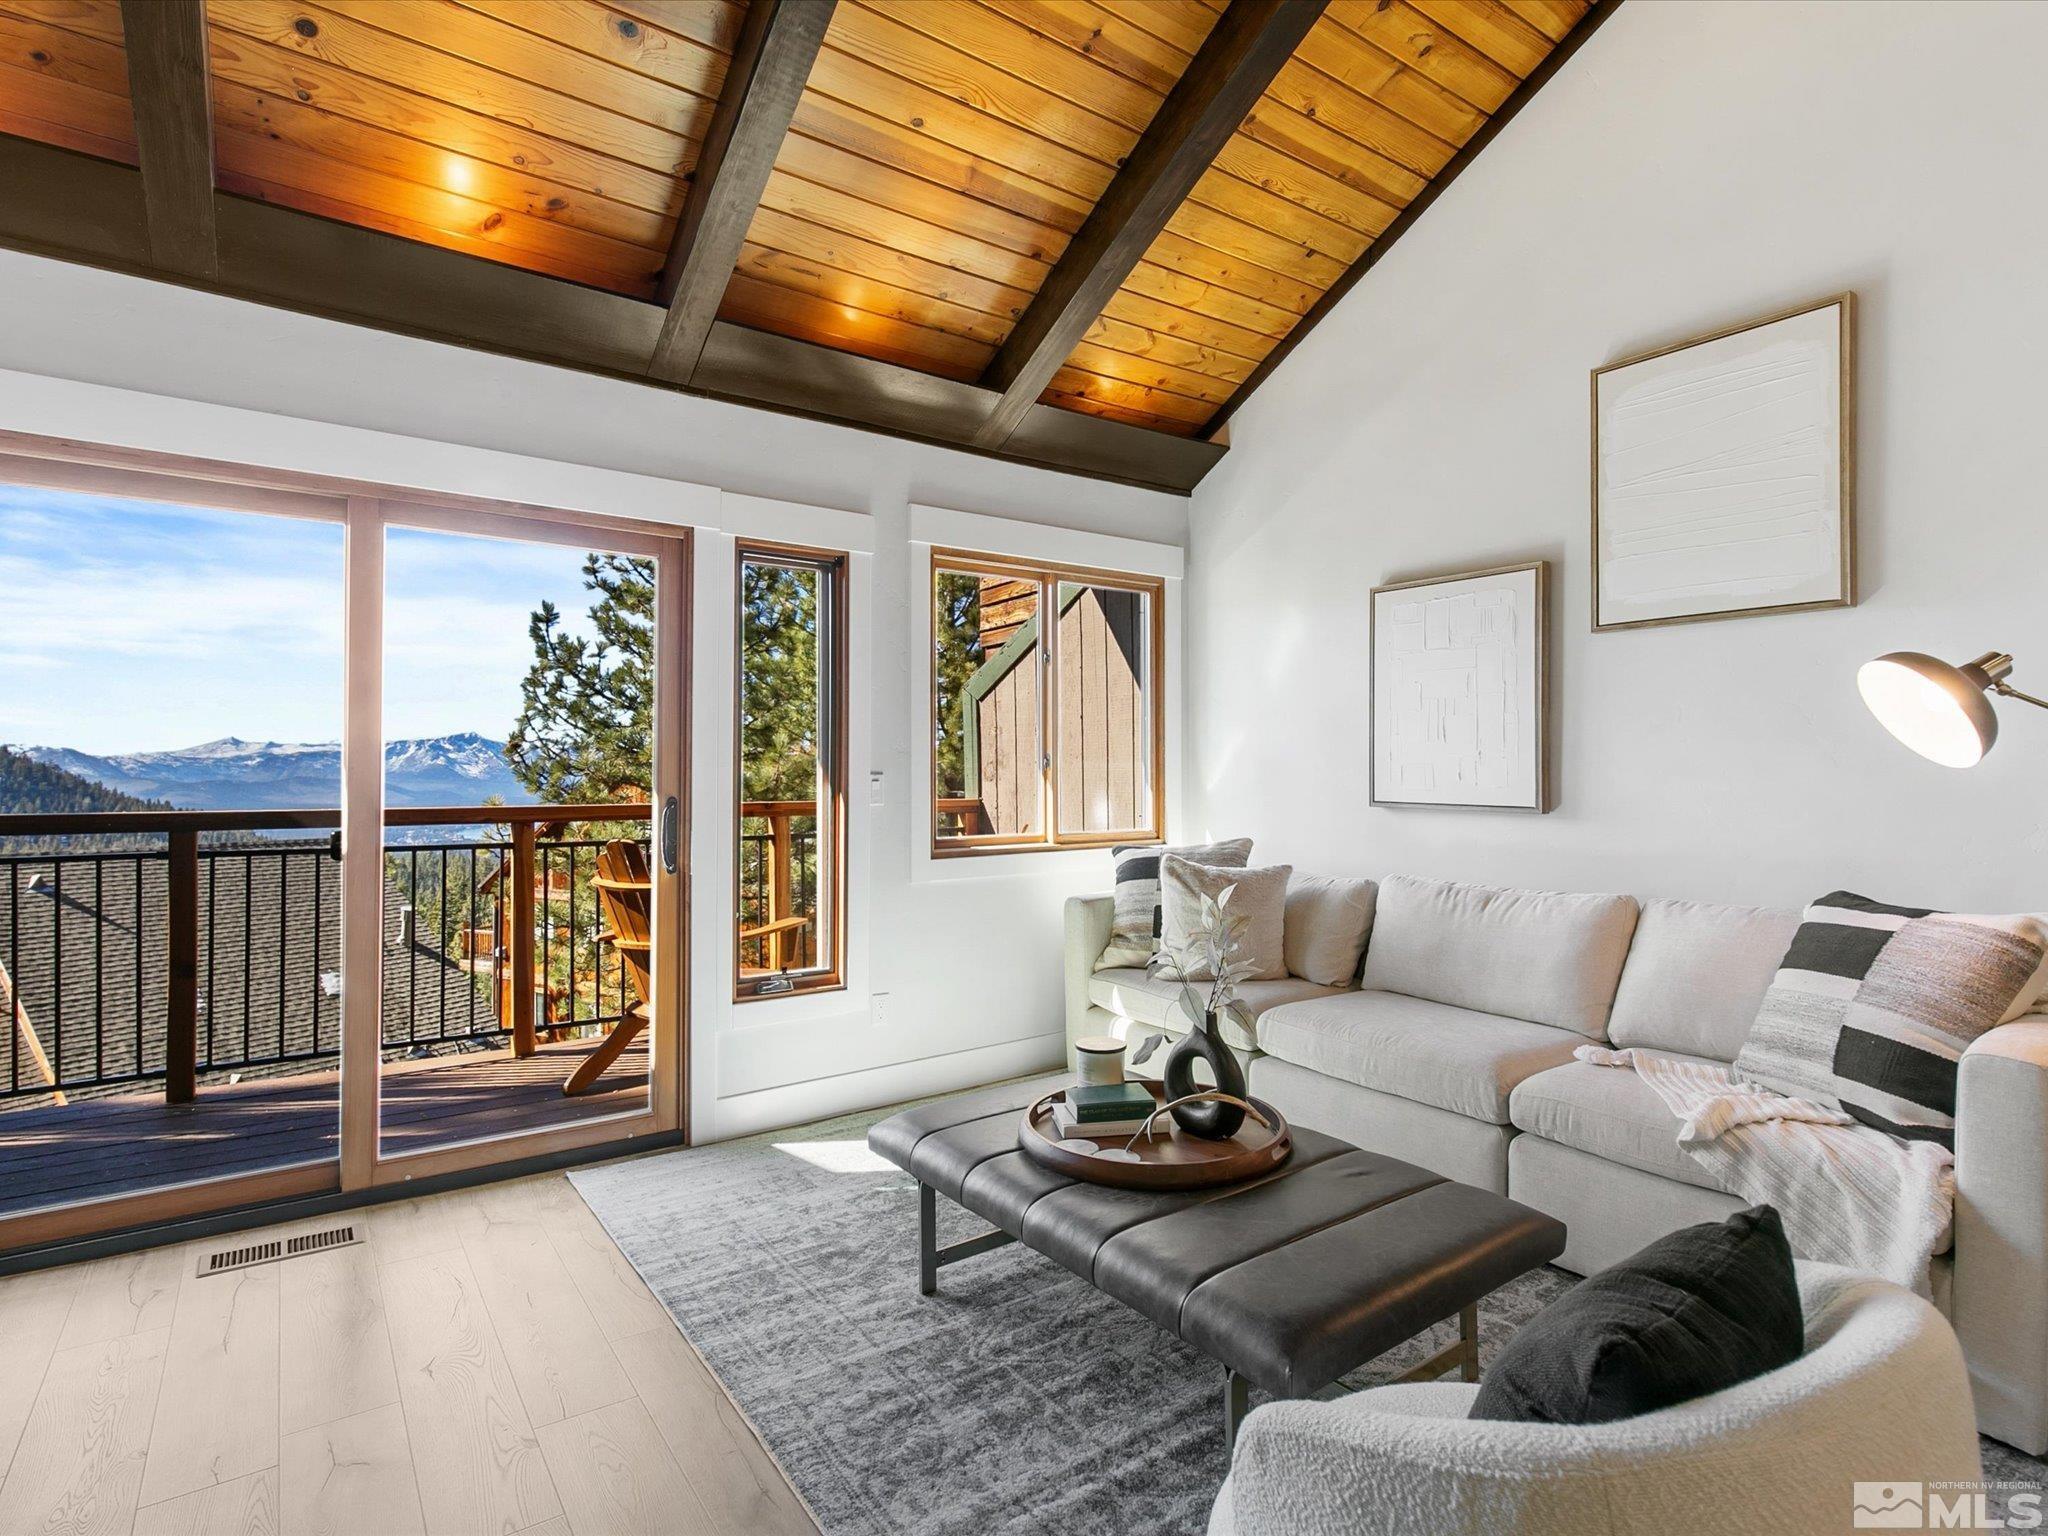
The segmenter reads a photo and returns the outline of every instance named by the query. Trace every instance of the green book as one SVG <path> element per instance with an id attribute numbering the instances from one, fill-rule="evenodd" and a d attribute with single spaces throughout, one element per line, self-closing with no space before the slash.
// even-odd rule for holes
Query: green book
<path id="1" fill-rule="evenodd" d="M 1075 1119 L 1082 1122 L 1141 1118 L 1152 1113 L 1158 1105 L 1150 1091 L 1140 1083 L 1127 1081 L 1116 1084 L 1075 1085 L 1066 1091 L 1067 1103 Z"/>

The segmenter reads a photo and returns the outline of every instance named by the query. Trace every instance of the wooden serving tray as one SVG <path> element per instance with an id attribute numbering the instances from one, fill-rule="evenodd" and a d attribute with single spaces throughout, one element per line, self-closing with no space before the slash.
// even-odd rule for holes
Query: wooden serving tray
<path id="1" fill-rule="evenodd" d="M 1194 1190 L 1240 1181 L 1279 1167 L 1291 1154 L 1291 1134 L 1284 1117 L 1265 1100 L 1248 1098 L 1271 1122 L 1270 1128 L 1249 1115 L 1232 1138 L 1216 1142 L 1187 1135 L 1166 1115 L 1156 1123 L 1151 1134 L 1133 1141 L 1129 1132 L 1094 1142 L 1061 1139 L 1052 1118 L 1054 1106 L 1064 1100 L 1063 1090 L 1041 1097 L 1024 1112 L 1018 1134 L 1019 1148 L 1040 1165 L 1075 1179 L 1117 1187 L 1161 1191 Z M 1157 1102 L 1165 1102 L 1163 1084 L 1139 1079 Z"/>

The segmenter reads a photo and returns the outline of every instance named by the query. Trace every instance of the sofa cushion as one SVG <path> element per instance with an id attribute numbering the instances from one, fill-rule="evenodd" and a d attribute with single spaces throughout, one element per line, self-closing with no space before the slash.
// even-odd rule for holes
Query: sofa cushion
<path id="1" fill-rule="evenodd" d="M 1227 967 L 1233 960 L 1251 966 L 1250 979 L 1277 980 L 1287 976 L 1283 942 L 1285 903 L 1292 869 L 1285 865 L 1256 868 L 1209 867 L 1169 854 L 1161 859 L 1162 950 L 1182 964 L 1188 980 L 1212 980 L 1215 974 L 1205 942 L 1198 938 L 1203 923 L 1205 899 L 1224 903 L 1223 924 L 1237 927 L 1234 955 L 1226 951 L 1220 958 Z"/>
<path id="2" fill-rule="evenodd" d="M 1346 992 L 1274 1008 L 1258 1019 L 1258 1048 L 1279 1059 L 1323 1074 L 1497 1125 L 1507 1125 L 1510 1093 L 1519 1082 L 1571 1058 L 1580 1037 L 1566 1030 L 1384 991 Z"/>
<path id="3" fill-rule="evenodd" d="M 1177 855 L 1203 865 L 1241 867 L 1248 863 L 1252 844 L 1251 839 L 1235 839 L 1207 845 L 1190 845 L 1168 848 L 1154 844 L 1122 845 L 1113 848 L 1115 903 L 1111 939 L 1094 966 L 1098 970 L 1144 965 L 1156 948 L 1163 932 L 1159 862 L 1167 855 Z"/>
<path id="4" fill-rule="evenodd" d="M 1377 886 L 1373 880 L 1306 875 L 1295 873 L 1286 892 L 1283 943 L 1288 974 L 1328 986 L 1347 986 L 1356 978 L 1372 927 Z"/>
<path id="5" fill-rule="evenodd" d="M 1180 993 L 1177 983 L 1134 967 L 1094 973 L 1089 983 L 1090 1000 L 1116 1015 L 1179 1035 L 1190 1026 L 1178 1004 Z M 1238 995 L 1255 1017 L 1281 1005 L 1332 995 L 1340 989 L 1322 987 L 1294 977 L 1241 983 Z M 1221 1034 L 1226 1043 L 1240 1050 L 1257 1050 L 1257 1042 L 1235 1019 L 1225 1016 L 1221 1021 Z"/>
<path id="6" fill-rule="evenodd" d="M 1705 1189 L 1723 1189 L 1676 1141 L 1679 1123 L 1653 1088 L 1632 1068 L 1598 1066 L 1580 1061 L 1569 1061 L 1521 1081 L 1510 1094 L 1510 1123 L 1523 1132 L 1647 1172 Z M 1698 1060 L 1703 1058 L 1677 1056 L 1673 1059 Z"/>
<path id="7" fill-rule="evenodd" d="M 1608 1032 L 1615 1046 L 1638 1046 L 1732 1063 L 1744 1042 L 1800 920 L 1797 912 L 1657 899 L 1644 904 L 1618 985 Z"/>
<path id="8" fill-rule="evenodd" d="M 1639 907 L 1629 896 L 1519 891 L 1393 875 L 1380 883 L 1373 932 L 1363 971 L 1364 987 L 1570 1030 L 1602 1040 Z"/>

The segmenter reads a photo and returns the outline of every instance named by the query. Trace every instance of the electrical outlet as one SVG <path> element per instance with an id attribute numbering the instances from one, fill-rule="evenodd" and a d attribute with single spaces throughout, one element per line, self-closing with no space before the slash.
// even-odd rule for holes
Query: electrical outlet
<path id="1" fill-rule="evenodd" d="M 878 1028 L 886 1027 L 890 997 L 889 993 L 871 993 L 871 1023 Z"/>

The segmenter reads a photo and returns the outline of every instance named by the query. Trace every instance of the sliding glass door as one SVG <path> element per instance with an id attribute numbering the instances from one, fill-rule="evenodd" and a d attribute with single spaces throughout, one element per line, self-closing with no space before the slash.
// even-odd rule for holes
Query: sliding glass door
<path id="1" fill-rule="evenodd" d="M 374 954 L 358 954 L 365 980 L 374 960 L 376 1008 L 358 1048 L 375 1070 L 350 1083 L 358 1099 L 376 1091 L 374 1153 L 349 1173 L 373 1183 L 501 1162 L 680 1125 L 681 756 L 684 546 L 678 539 L 386 501 L 356 510 L 352 526 L 379 537 L 377 731 L 352 727 L 367 750 L 350 756 L 351 787 L 377 804 L 376 857 L 352 869 L 362 912 L 375 914 Z"/>
<path id="2" fill-rule="evenodd" d="M 649 1115 L 669 956 L 655 950 L 655 906 L 674 911 L 680 844 L 664 859 L 660 823 L 679 814 L 671 768 L 659 761 L 663 690 L 679 693 L 670 658 L 657 655 L 664 564 L 680 563 L 659 541 L 607 540 L 592 531 L 521 524 L 517 529 L 396 507 L 385 514 L 383 574 L 381 934 L 379 1160 L 487 1141 L 479 1156 L 510 1155 L 521 1137 Z"/>
<path id="3" fill-rule="evenodd" d="M 0 649 L 0 1116 L 0 1252 L 279 1199 L 380 1185 L 681 1130 L 684 1098 L 683 936 L 688 537 L 501 506 L 425 504 L 311 482 L 83 448 L 32 456 L 0 438 L 0 573 L 8 578 L 11 620 Z"/>

